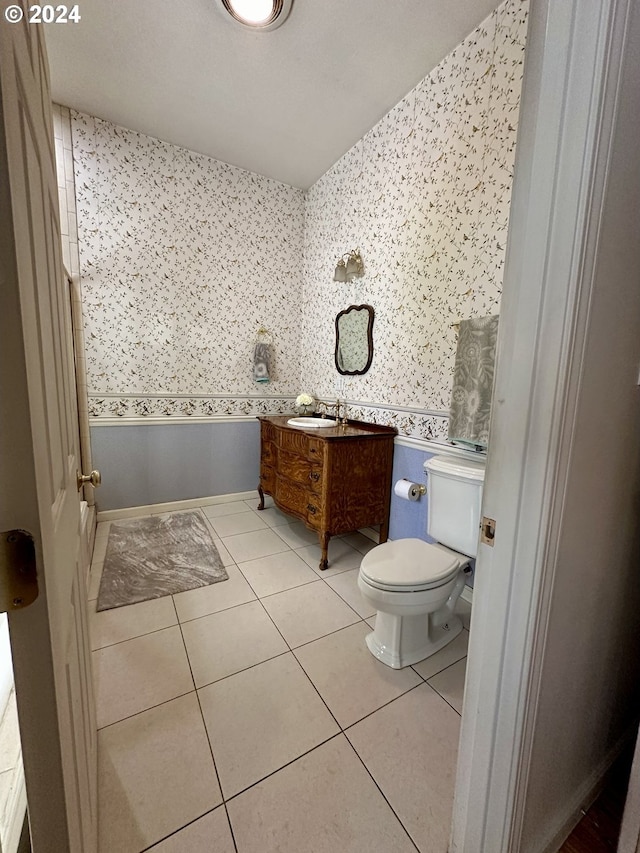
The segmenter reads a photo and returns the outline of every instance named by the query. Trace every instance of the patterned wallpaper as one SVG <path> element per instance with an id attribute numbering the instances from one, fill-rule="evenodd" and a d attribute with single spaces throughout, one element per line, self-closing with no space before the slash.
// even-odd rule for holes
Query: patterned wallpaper
<path id="1" fill-rule="evenodd" d="M 90 412 L 94 416 L 253 414 L 292 411 L 292 399 L 302 390 L 323 398 L 348 397 L 351 416 L 396 425 L 402 434 L 445 438 L 456 342 L 456 320 L 499 313 L 528 7 L 528 0 L 507 0 L 324 175 L 307 193 L 85 115 L 72 114 L 80 238 Z M 364 303 L 375 307 L 373 365 L 364 377 L 339 377 L 334 365 L 335 315 L 349 305 Z M 271 331 L 276 353 L 275 381 L 259 388 L 252 380 L 251 355 L 259 326 Z M 366 275 L 345 285 L 332 281 L 337 258 L 357 247 L 362 253 Z M 304 270 L 299 260 L 304 245 Z"/>
<path id="2" fill-rule="evenodd" d="M 302 340 L 303 386 L 321 397 L 336 394 L 336 376 L 333 361 L 335 315 L 350 304 L 368 303 L 375 308 L 374 359 L 370 371 L 363 377 L 345 377 L 344 396 L 359 403 L 350 410 L 398 427 L 404 434 L 446 436 L 446 417 L 433 416 L 449 409 L 457 330 L 451 324 L 466 317 L 499 314 L 528 7 L 526 0 L 506 0 L 307 192 L 305 214 L 305 333 Z M 364 277 L 342 285 L 332 280 L 336 261 L 343 253 L 359 247 L 365 267 Z"/>
<path id="3" fill-rule="evenodd" d="M 72 113 L 72 120 L 90 412 L 95 415 L 231 414 L 252 411 L 253 395 L 294 396 L 298 393 L 300 330 L 290 306 L 299 302 L 302 289 L 303 191 L 79 113 Z M 253 347 L 261 325 L 270 331 L 275 352 L 275 371 L 267 390 L 254 384 L 252 370 Z M 276 412 L 284 404 L 273 400 Z"/>

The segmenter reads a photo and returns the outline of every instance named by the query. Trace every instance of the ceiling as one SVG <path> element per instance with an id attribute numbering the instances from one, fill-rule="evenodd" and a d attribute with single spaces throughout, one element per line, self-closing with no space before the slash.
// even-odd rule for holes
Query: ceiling
<path id="1" fill-rule="evenodd" d="M 235 23 L 217 0 L 81 0 L 79 24 L 45 25 L 54 101 L 299 188 L 308 188 L 499 4 L 495 0 L 294 0 L 290 16 L 280 28 L 267 32 L 252 31 Z"/>

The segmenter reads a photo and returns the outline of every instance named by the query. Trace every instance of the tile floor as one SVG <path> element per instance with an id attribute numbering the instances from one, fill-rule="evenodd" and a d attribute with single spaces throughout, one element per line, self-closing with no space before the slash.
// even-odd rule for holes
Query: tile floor
<path id="1" fill-rule="evenodd" d="M 89 593 L 94 676 L 98 716 L 100 853 L 271 853 L 405 853 L 445 853 L 448 843 L 468 637 L 467 629 L 437 656 L 397 672 L 374 660 L 363 642 L 375 615 L 361 597 L 356 584 L 359 561 L 374 544 L 360 533 L 330 541 L 330 570 L 319 572 L 319 549 L 314 534 L 273 507 L 259 513 L 253 500 L 201 507 L 230 576 L 226 582 L 98 614 L 95 608 L 110 523 L 98 525 Z M 468 627 L 469 607 L 461 601 L 461 611 Z"/>

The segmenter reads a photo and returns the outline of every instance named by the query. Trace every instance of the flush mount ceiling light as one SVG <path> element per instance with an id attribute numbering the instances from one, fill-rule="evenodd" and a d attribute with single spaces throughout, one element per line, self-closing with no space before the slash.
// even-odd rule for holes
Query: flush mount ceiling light
<path id="1" fill-rule="evenodd" d="M 291 8 L 292 0 L 221 0 L 223 7 L 236 21 L 245 26 L 253 29 L 268 30 L 277 28 L 286 20 Z"/>

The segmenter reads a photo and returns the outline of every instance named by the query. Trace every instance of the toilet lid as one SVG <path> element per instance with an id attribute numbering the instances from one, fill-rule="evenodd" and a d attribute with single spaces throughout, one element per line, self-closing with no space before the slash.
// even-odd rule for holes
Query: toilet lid
<path id="1" fill-rule="evenodd" d="M 366 554 L 362 561 L 360 571 L 364 578 L 372 585 L 383 589 L 387 588 L 410 587 L 414 589 L 430 587 L 447 581 L 462 565 L 461 560 L 454 554 L 419 539 L 410 538 L 396 540 L 379 545 Z"/>

